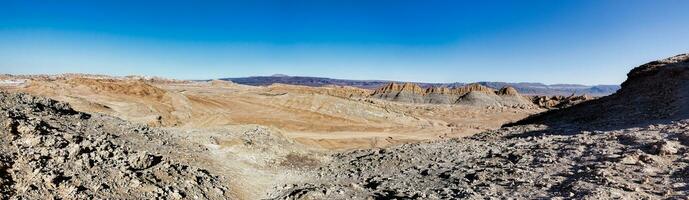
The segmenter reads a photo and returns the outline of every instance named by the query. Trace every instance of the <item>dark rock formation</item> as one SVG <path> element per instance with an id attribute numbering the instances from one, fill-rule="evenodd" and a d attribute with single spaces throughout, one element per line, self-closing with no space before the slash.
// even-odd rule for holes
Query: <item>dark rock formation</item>
<path id="1" fill-rule="evenodd" d="M 628 78 L 622 85 L 621 89 L 612 95 L 578 104 L 568 108 L 551 111 L 528 118 L 511 125 L 532 123 L 564 126 L 585 125 L 598 128 L 637 125 L 641 123 L 654 123 L 687 118 L 689 114 L 689 54 L 683 54 L 665 59 L 647 63 L 632 70 L 628 74 Z"/>

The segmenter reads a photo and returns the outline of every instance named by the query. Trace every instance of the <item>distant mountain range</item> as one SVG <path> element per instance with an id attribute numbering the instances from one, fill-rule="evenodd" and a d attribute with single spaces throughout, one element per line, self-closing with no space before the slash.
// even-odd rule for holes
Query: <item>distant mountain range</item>
<path id="1" fill-rule="evenodd" d="M 314 87 L 330 85 L 347 86 L 369 89 L 377 89 L 382 87 L 391 82 L 396 82 L 400 83 L 400 81 L 372 80 L 355 80 L 337 79 L 318 77 L 294 76 L 290 76 L 280 74 L 271 76 L 258 76 L 235 78 L 222 78 L 219 80 L 226 80 L 241 84 L 257 86 L 266 86 L 276 83 L 296 85 L 314 86 Z M 491 88 L 498 89 L 508 86 L 512 86 L 520 93 L 526 95 L 563 95 L 565 96 L 574 94 L 578 95 L 605 96 L 613 93 L 620 89 L 620 85 L 596 85 L 592 86 L 573 84 L 558 84 L 548 85 L 540 83 L 517 83 L 495 82 L 477 82 L 477 83 Z M 412 82 L 424 88 L 435 87 L 462 87 L 471 83 L 432 83 Z"/>

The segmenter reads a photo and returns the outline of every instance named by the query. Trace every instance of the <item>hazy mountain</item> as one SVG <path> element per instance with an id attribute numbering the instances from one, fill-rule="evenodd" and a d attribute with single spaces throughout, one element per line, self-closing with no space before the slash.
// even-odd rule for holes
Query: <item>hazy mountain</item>
<path id="1" fill-rule="evenodd" d="M 227 80 L 241 84 L 259 86 L 264 86 L 276 83 L 311 86 L 339 85 L 340 86 L 350 86 L 368 89 L 377 89 L 382 87 L 391 82 L 401 82 L 399 81 L 375 80 L 358 80 L 336 79 L 320 77 L 290 76 L 280 74 L 271 76 L 258 76 L 235 78 L 223 78 L 220 80 Z M 525 83 L 489 82 L 478 82 L 479 84 L 496 89 L 502 88 L 506 86 L 511 86 L 518 90 L 519 93 L 527 95 L 569 95 L 574 94 L 581 95 L 585 94 L 595 96 L 603 96 L 611 94 L 618 90 L 621 86 L 617 85 L 596 85 L 592 86 L 573 84 L 558 84 L 548 85 L 541 83 Z M 461 87 L 470 83 L 427 83 L 417 82 L 415 83 L 423 88 L 435 86 L 454 87 Z"/>

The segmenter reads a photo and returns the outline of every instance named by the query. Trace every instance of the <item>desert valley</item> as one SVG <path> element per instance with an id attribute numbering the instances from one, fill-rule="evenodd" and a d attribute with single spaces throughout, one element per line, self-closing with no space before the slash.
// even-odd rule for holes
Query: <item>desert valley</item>
<path id="1" fill-rule="evenodd" d="M 0 121 L 3 125 L 0 160 L 0 189 L 3 199 L 138 198 L 187 199 L 441 199 L 501 197 L 523 199 L 559 198 L 592 199 L 671 199 L 689 195 L 689 156 L 688 104 L 689 56 L 684 54 L 635 67 L 617 92 L 595 88 L 596 93 L 528 89 L 503 83 L 499 89 L 487 83 L 433 85 L 418 83 L 379 82 L 374 89 L 369 83 L 312 85 L 294 82 L 285 83 L 283 76 L 267 84 L 241 84 L 226 80 L 180 80 L 134 76 L 122 77 L 82 74 L 38 75 L 4 75 L 0 77 Z"/>

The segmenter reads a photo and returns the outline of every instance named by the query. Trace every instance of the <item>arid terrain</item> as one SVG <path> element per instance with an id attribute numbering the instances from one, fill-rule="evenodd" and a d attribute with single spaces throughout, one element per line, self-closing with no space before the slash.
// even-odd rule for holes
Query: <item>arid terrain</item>
<path id="1" fill-rule="evenodd" d="M 685 54 L 642 65 L 631 71 L 619 92 L 605 97 L 574 96 L 525 96 L 513 87 L 492 88 L 477 83 L 453 87 L 440 86 L 422 87 L 413 83 L 388 83 L 375 90 L 346 86 L 327 85 L 318 87 L 281 84 L 250 86 L 221 80 L 189 81 L 142 77 L 119 77 L 79 74 L 47 75 L 0 75 L 0 121 L 3 125 L 2 150 L 0 157 L 0 189 L 3 199 L 67 198 L 184 199 L 418 199 L 497 198 L 535 199 L 546 198 L 603 199 L 670 199 L 689 196 L 687 148 L 689 135 L 687 105 L 689 77 L 689 57 Z"/>
<path id="2" fill-rule="evenodd" d="M 129 122 L 148 126 L 173 140 L 180 140 L 179 144 L 168 144 L 168 148 L 193 149 L 207 151 L 187 154 L 181 158 L 197 159 L 202 158 L 205 166 L 223 177 L 234 177 L 227 183 L 229 194 L 241 199 L 269 198 L 272 191 L 286 183 L 299 183 L 312 175 L 301 173 L 305 169 L 312 169 L 330 161 L 330 153 L 359 149 L 377 148 L 409 143 L 467 136 L 483 131 L 496 129 L 505 123 L 512 122 L 546 110 L 529 102 L 528 98 L 515 94 L 511 95 L 530 105 L 504 106 L 499 104 L 469 105 L 447 103 L 443 104 L 433 104 L 406 102 L 376 98 L 372 90 L 343 86 L 314 87 L 279 84 L 259 87 L 235 84 L 227 81 L 184 81 L 136 77 L 113 77 L 96 75 L 67 74 L 44 76 L 5 76 L 1 89 L 10 93 L 22 93 L 49 98 L 68 103 L 76 111 L 99 115 L 113 116 Z M 385 93 L 407 93 L 401 87 Z M 489 88 L 477 88 L 490 93 Z M 146 149 L 145 144 L 136 147 Z"/>
<path id="3" fill-rule="evenodd" d="M 471 199 L 496 198 L 539 199 L 683 199 L 689 195 L 687 172 L 689 165 L 687 158 L 688 137 L 686 103 L 686 86 L 689 80 L 689 55 L 683 54 L 666 59 L 647 63 L 632 70 L 618 92 L 609 96 L 585 102 L 569 107 L 540 113 L 498 130 L 484 132 L 471 137 L 397 146 L 388 148 L 351 151 L 333 155 L 333 162 L 319 169 L 317 177 L 307 183 L 286 186 L 275 196 L 287 199 L 364 199 L 372 197 L 376 199 L 448 199 L 467 198 Z"/>
<path id="4" fill-rule="evenodd" d="M 245 86 L 217 80 L 205 82 L 148 80 L 137 78 L 121 78 L 81 75 L 68 75 L 39 78 L 30 78 L 22 85 L 6 88 L 11 91 L 28 93 L 67 102 L 79 111 L 112 115 L 130 121 L 160 127 L 173 127 L 187 129 L 218 127 L 230 125 L 256 124 L 281 130 L 285 136 L 305 144 L 313 145 L 327 149 L 349 149 L 363 147 L 380 147 L 412 141 L 431 140 L 441 138 L 465 136 L 499 127 L 505 123 L 518 120 L 543 110 L 534 106 L 522 108 L 488 104 L 479 106 L 460 104 L 436 105 L 386 101 L 375 98 L 368 98 L 374 91 L 350 87 L 312 87 L 277 84 L 264 87 Z"/>

